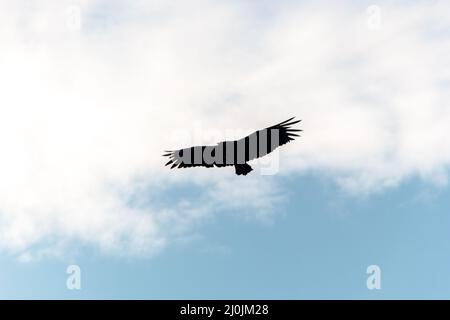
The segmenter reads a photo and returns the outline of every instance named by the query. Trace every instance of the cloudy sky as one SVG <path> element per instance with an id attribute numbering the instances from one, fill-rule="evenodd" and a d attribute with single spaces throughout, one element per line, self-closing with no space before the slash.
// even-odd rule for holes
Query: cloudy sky
<path id="1" fill-rule="evenodd" d="M 450 297 L 450 229 L 448 175 L 450 160 L 450 3 L 446 1 L 260 1 L 215 0 L 170 1 L 42 0 L 34 1 L 0 1 L 0 297 L 33 298 L 377 298 Z M 236 176 L 232 168 L 167 170 L 162 151 L 236 138 L 294 116 L 302 119 L 303 136 L 253 166 L 255 170 L 245 178 Z M 82 270 L 82 290 L 66 289 L 66 266 L 76 264 Z M 366 289 L 366 268 L 371 265 L 378 265 L 382 272 L 382 290 Z"/>

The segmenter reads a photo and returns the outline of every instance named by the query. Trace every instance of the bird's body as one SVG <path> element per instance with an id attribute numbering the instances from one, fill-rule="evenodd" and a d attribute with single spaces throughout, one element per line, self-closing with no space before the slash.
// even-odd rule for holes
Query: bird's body
<path id="1" fill-rule="evenodd" d="M 172 165 L 171 168 L 206 167 L 216 167 L 235 166 L 235 171 L 237 175 L 246 175 L 253 170 L 247 162 L 266 155 L 274 150 L 278 147 L 295 139 L 293 138 L 300 135 L 294 133 L 303 130 L 290 128 L 290 126 L 301 121 L 292 118 L 275 125 L 255 132 L 244 138 L 233 141 L 223 141 L 214 146 L 198 146 L 172 151 L 168 151 L 163 155 L 171 158 L 166 165 Z"/>

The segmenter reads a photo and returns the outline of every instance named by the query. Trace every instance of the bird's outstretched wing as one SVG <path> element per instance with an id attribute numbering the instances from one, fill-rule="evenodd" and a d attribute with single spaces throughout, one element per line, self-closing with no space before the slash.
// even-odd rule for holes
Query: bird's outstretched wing
<path id="1" fill-rule="evenodd" d="M 264 156 L 272 152 L 277 148 L 293 140 L 297 137 L 300 137 L 299 132 L 304 130 L 292 128 L 291 126 L 302 121 L 300 120 L 296 120 L 293 117 L 289 119 L 267 128 L 253 132 L 253 133 L 237 141 L 237 145 L 245 145 L 246 161 L 253 160 Z"/>
<path id="2" fill-rule="evenodd" d="M 165 151 L 165 154 L 162 155 L 170 158 L 169 159 L 165 166 L 171 165 L 171 169 L 176 168 L 202 167 L 207 167 L 209 168 L 214 166 L 214 163 L 210 163 L 205 161 L 203 155 L 206 149 L 211 150 L 212 149 L 213 156 L 215 151 L 213 146 L 196 146 L 178 150 L 170 151 Z"/>
<path id="3" fill-rule="evenodd" d="M 215 146 L 200 146 L 192 147 L 171 151 L 167 151 L 162 155 L 170 158 L 166 165 L 171 165 L 171 169 L 176 168 L 201 167 L 211 167 L 215 166 L 219 167 L 244 164 L 248 161 L 264 156 L 279 147 L 293 140 L 300 136 L 295 132 L 299 132 L 303 130 L 292 128 L 291 126 L 300 122 L 302 120 L 295 120 L 294 117 L 270 127 L 257 131 L 241 139 L 234 141 L 224 141 L 219 143 Z"/>

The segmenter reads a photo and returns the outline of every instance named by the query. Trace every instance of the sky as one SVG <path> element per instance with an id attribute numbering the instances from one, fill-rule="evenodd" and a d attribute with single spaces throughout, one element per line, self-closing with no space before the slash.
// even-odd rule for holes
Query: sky
<path id="1" fill-rule="evenodd" d="M 0 298 L 48 299 L 217 299 L 348 299 L 450 298 L 450 279 L 448 173 L 450 161 L 449 108 L 450 4 L 444 1 L 276 1 L 108 1 L 100 0 L 15 2 L 0 0 L 0 192 Z M 294 116 L 301 119 L 302 137 L 251 165 L 256 169 L 246 177 L 236 176 L 232 168 L 168 170 L 162 151 L 237 138 Z M 68 287 L 68 266 L 78 265 L 80 289 Z M 369 266 L 377 266 L 380 286 L 372 289 L 367 283 Z"/>

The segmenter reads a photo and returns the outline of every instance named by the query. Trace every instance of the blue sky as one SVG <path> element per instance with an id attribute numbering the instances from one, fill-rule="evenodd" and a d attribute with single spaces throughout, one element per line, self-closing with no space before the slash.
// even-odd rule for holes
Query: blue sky
<path id="1" fill-rule="evenodd" d="M 0 2 L 0 108 L 0 298 L 119 298 L 156 299 L 271 298 L 275 299 L 320 298 L 449 298 L 450 285 L 448 174 L 449 165 L 450 81 L 450 4 L 444 1 L 383 1 L 373 2 L 291 1 L 126 1 L 84 0 L 66 2 L 45 0 L 30 5 L 27 1 Z M 301 119 L 302 137 L 252 165 L 255 170 L 245 178 L 236 176 L 232 168 L 167 170 L 162 151 L 238 138 L 294 116 Z M 68 265 L 81 267 L 81 290 L 69 290 L 66 286 Z M 368 290 L 366 268 L 376 264 L 381 270 L 381 290 Z"/>
<path id="2" fill-rule="evenodd" d="M 406 182 L 401 188 L 365 199 L 356 199 L 336 192 L 335 187 L 319 176 L 303 175 L 282 181 L 290 198 L 276 209 L 278 216 L 272 225 L 244 222 L 238 215 L 222 212 L 218 217 L 198 228 L 201 236 L 187 244 L 179 244 L 150 259 L 121 259 L 103 256 L 89 250 L 82 252 L 75 260 L 57 260 L 22 264 L 3 254 L 1 259 L 0 298 L 85 298 L 190 299 L 215 298 L 219 299 L 240 298 L 306 299 L 315 298 L 323 299 L 340 298 L 348 299 L 448 298 L 450 288 L 448 242 L 450 219 L 448 215 L 448 190 L 429 187 L 415 180 Z M 68 290 L 65 285 L 67 264 L 77 263 L 82 271 L 82 290 Z M 381 290 L 368 290 L 366 286 L 366 267 L 373 264 L 379 265 L 382 271 Z"/>

